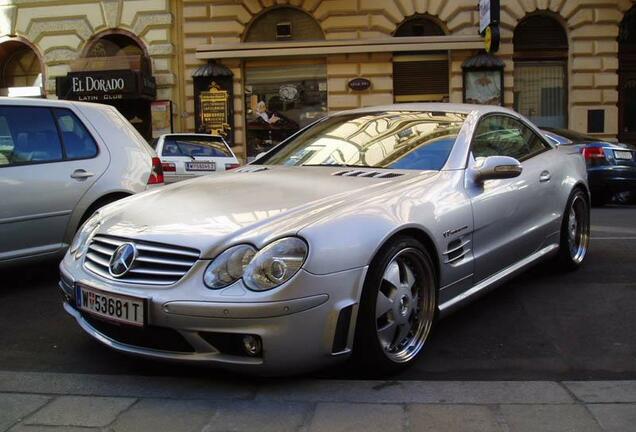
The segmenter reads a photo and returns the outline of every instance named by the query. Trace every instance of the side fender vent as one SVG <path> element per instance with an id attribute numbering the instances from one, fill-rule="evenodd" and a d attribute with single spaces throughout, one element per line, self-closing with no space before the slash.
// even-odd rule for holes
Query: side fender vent
<path id="1" fill-rule="evenodd" d="M 442 254 L 445 256 L 444 263 L 449 264 L 454 264 L 460 262 L 471 250 L 468 246 L 470 243 L 470 239 L 461 238 L 457 238 L 449 242 L 447 250 Z"/>

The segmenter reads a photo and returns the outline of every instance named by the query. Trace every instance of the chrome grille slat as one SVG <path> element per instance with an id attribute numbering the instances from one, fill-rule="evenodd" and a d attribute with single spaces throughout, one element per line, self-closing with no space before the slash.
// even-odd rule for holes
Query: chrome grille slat
<path id="1" fill-rule="evenodd" d="M 185 266 L 189 267 L 193 265 L 193 261 L 180 260 L 176 259 L 161 258 L 157 258 L 142 256 L 137 258 L 137 262 L 143 262 L 159 264 L 175 266 Z"/>
<path id="2" fill-rule="evenodd" d="M 181 271 L 158 270 L 148 269 L 141 267 L 133 267 L 130 271 L 130 273 L 141 274 L 153 275 L 162 276 L 181 276 L 185 273 Z"/>
<path id="3" fill-rule="evenodd" d="M 183 250 L 179 250 L 167 248 L 156 246 L 152 246 L 145 244 L 140 244 L 134 243 L 139 251 L 144 251 L 162 253 L 187 256 L 190 257 L 198 258 L 199 254 L 194 252 L 191 252 Z"/>
<path id="4" fill-rule="evenodd" d="M 101 266 L 108 267 L 109 263 L 109 259 L 105 259 L 91 252 L 87 252 L 86 258 Z"/>
<path id="5" fill-rule="evenodd" d="M 153 285 L 170 285 L 175 283 L 179 280 L 189 271 L 199 258 L 199 252 L 193 249 L 181 247 L 102 235 L 98 235 L 91 239 L 84 262 L 84 267 L 89 271 L 107 279 L 127 283 Z M 137 250 L 137 255 L 129 272 L 120 277 L 115 277 L 110 274 L 109 267 L 110 260 L 116 249 L 124 243 L 133 243 Z"/>

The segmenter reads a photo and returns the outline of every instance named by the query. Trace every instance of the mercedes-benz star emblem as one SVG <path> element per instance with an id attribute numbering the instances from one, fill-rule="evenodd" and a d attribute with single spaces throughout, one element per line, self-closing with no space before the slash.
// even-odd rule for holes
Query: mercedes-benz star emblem
<path id="1" fill-rule="evenodd" d="M 124 243 L 117 248 L 110 259 L 109 266 L 109 273 L 114 277 L 120 277 L 125 275 L 131 268 L 137 255 L 137 250 L 134 244 L 130 243 Z"/>

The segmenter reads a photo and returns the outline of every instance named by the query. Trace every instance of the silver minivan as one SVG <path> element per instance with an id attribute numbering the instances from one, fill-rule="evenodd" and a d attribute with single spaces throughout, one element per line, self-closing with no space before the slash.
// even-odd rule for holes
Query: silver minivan
<path id="1" fill-rule="evenodd" d="M 164 184 L 160 162 L 153 150 L 127 120 L 113 107 L 107 105 L 39 99 L 0 98 L 0 266 L 51 256 L 61 256 L 71 241 L 80 224 L 99 208 L 116 200 L 144 191 L 154 185 Z"/>

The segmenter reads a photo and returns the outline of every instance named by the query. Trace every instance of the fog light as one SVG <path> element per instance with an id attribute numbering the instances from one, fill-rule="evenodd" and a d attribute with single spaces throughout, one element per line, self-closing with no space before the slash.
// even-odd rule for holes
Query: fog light
<path id="1" fill-rule="evenodd" d="M 243 348 L 247 355 L 252 356 L 258 356 L 261 352 L 262 348 L 262 344 L 260 338 L 260 337 L 252 335 L 246 335 L 242 337 Z"/>

